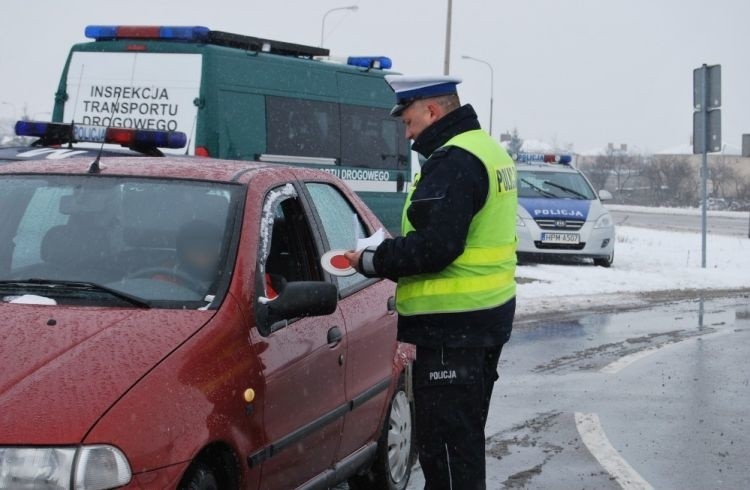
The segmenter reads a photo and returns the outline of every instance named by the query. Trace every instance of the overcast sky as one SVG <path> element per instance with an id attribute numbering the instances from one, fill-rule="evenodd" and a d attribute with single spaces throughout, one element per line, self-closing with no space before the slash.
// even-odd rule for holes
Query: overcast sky
<path id="1" fill-rule="evenodd" d="M 750 133 L 750 0 L 454 0 L 451 73 L 465 79 L 459 90 L 464 102 L 473 103 L 485 128 L 489 119 L 489 68 L 460 58 L 464 54 L 487 60 L 495 69 L 494 134 L 517 127 L 522 137 L 561 145 L 571 143 L 580 152 L 620 142 L 652 151 L 687 144 L 692 130 L 692 70 L 703 63 L 722 63 L 722 121 L 724 142 L 739 146 L 742 133 Z M 209 28 L 305 44 L 319 43 L 322 13 L 331 8 L 358 3 L 358 12 L 335 12 L 328 15 L 326 45 L 334 55 L 386 54 L 394 60 L 394 70 L 410 74 L 442 74 L 445 36 L 446 0 L 120 0 L 1 0 L 0 9 L 0 117 L 19 116 L 25 104 L 31 116 L 48 119 L 57 85 L 70 45 L 84 41 L 83 31 L 86 24 L 146 24 L 205 25 Z"/>

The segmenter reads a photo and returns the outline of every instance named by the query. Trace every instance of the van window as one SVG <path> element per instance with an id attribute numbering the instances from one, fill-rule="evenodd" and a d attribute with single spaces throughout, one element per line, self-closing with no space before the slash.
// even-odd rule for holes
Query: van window
<path id="1" fill-rule="evenodd" d="M 360 106 L 341 105 L 342 133 L 342 150 L 341 155 L 342 165 L 360 167 L 391 169 L 397 169 L 399 160 L 398 134 L 400 129 L 396 120 L 390 116 L 388 110 L 384 109 Z"/>
<path id="2" fill-rule="evenodd" d="M 266 96 L 267 129 L 267 152 L 271 154 L 331 158 L 340 159 L 340 124 L 337 104 L 332 103 L 272 96 Z"/>

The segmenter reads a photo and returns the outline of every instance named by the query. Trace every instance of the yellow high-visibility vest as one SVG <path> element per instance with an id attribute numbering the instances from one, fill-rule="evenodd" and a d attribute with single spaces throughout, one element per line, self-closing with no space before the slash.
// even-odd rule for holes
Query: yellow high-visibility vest
<path id="1" fill-rule="evenodd" d="M 515 164 L 504 148 L 483 130 L 471 130 L 451 138 L 444 146 L 457 146 L 473 154 L 484 164 L 489 176 L 489 186 L 487 198 L 483 206 L 473 219 L 469 229 L 464 251 L 457 259 L 440 272 L 409 276 L 398 279 L 396 303 L 398 313 L 405 316 L 432 313 L 450 313 L 480 310 L 498 306 L 513 298 L 516 292 L 515 274 L 516 256 L 517 174 Z M 407 218 L 407 210 L 419 181 L 418 174 L 407 196 L 402 218 L 402 233 L 404 237 L 415 229 Z"/>

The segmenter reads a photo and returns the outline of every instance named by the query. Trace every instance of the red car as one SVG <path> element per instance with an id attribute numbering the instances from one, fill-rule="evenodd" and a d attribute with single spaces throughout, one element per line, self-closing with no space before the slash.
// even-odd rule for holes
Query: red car
<path id="1" fill-rule="evenodd" d="M 351 488 L 401 489 L 406 486 L 414 459 L 411 402 L 403 382 L 414 350 L 397 342 L 393 283 L 361 276 L 333 277 L 322 269 L 319 258 L 327 250 L 352 248 L 356 236 L 369 236 L 382 224 L 338 179 L 316 170 L 254 163 L 182 158 L 134 158 L 110 156 L 93 165 L 91 157 L 10 163 L 0 168 L 0 488 L 27 489 L 183 488 L 190 489 L 261 488 L 265 489 L 326 488 L 348 479 Z"/>

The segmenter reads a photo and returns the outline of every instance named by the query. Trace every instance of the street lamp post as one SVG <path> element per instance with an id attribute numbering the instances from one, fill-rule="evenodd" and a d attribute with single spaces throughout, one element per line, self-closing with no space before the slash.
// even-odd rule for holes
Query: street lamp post
<path id="1" fill-rule="evenodd" d="M 487 61 L 470 56 L 466 55 L 461 56 L 463 59 L 472 60 L 481 63 L 485 65 L 489 68 L 490 72 L 490 105 L 489 128 L 489 132 L 492 136 L 493 118 L 494 92 L 494 71 L 492 65 Z"/>
<path id="2" fill-rule="evenodd" d="M 320 42 L 319 47 L 323 47 L 324 40 L 325 30 L 326 17 L 331 13 L 335 11 L 349 10 L 350 11 L 355 12 L 359 9 L 358 5 L 351 5 L 349 6 L 339 7 L 333 8 L 325 12 L 322 19 L 321 32 Z"/>

